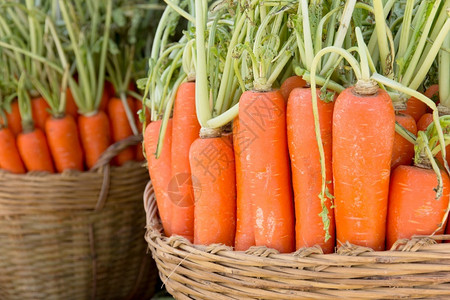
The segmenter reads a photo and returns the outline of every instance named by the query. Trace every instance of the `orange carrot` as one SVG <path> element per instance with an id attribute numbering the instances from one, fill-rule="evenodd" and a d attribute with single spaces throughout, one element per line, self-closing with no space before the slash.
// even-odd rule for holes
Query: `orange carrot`
<path id="1" fill-rule="evenodd" d="M 438 84 L 434 84 L 430 86 L 429 86 L 424 93 L 425 96 L 433 100 L 436 104 L 439 103 L 439 97 L 438 99 L 439 90 L 439 86 Z"/>
<path id="2" fill-rule="evenodd" d="M 294 88 L 301 88 L 305 86 L 306 85 L 306 81 L 300 76 L 298 76 L 294 75 L 286 79 L 282 84 L 280 88 L 280 92 L 287 103 L 289 96 L 291 92 Z"/>
<path id="3" fill-rule="evenodd" d="M 81 141 L 84 151 L 86 158 L 86 164 L 88 169 L 91 169 L 95 164 L 103 153 L 108 147 L 111 143 L 110 130 L 110 126 L 108 118 L 104 111 L 99 111 L 95 114 L 91 115 L 80 115 L 78 119 L 78 124 L 80 135 Z"/>
<path id="4" fill-rule="evenodd" d="M 335 206 L 336 236 L 339 243 L 349 242 L 353 244 L 370 247 L 376 250 L 383 250 L 385 245 L 385 233 L 390 169 L 395 131 L 395 116 L 391 99 L 387 93 L 379 88 L 375 95 L 358 95 L 352 86 L 345 90 L 337 97 L 334 109 L 333 120 L 333 140 L 332 151 Z"/>
<path id="5" fill-rule="evenodd" d="M 411 97 L 407 102 L 407 106 L 406 110 L 400 111 L 402 113 L 407 114 L 413 117 L 416 122 L 418 122 L 422 115 L 424 115 L 427 111 L 427 105 L 423 102 L 414 97 Z"/>
<path id="6" fill-rule="evenodd" d="M 389 198 L 389 207 L 387 221 L 387 249 L 390 249 L 397 239 L 410 238 L 414 235 L 428 235 L 433 233 L 438 227 L 442 220 L 449 202 L 450 186 L 450 180 L 447 174 L 443 171 L 441 171 L 443 182 L 443 194 L 439 199 L 435 199 L 436 195 L 435 188 L 438 184 L 436 173 L 431 169 L 420 168 L 415 166 L 400 166 L 393 171 L 391 178 Z M 445 226 L 444 226 L 436 234 L 443 234 Z"/>
<path id="7" fill-rule="evenodd" d="M 7 114 L 7 118 L 8 126 L 7 126 L 15 136 L 22 132 L 22 121 L 19 109 L 18 101 L 14 100 L 11 104 L 11 112 Z M 4 125 L 3 122 L 0 125 Z"/>
<path id="8" fill-rule="evenodd" d="M 17 174 L 22 174 L 26 172 L 26 171 L 21 158 L 19 152 L 17 148 L 15 137 L 10 128 L 3 127 L 5 128 L 0 128 L 0 164 L 1 168 L 10 172 Z"/>
<path id="9" fill-rule="evenodd" d="M 240 155 L 245 146 L 242 139 L 239 135 L 240 132 L 239 127 L 239 115 L 233 120 L 233 144 L 235 157 L 236 181 L 242 183 L 236 186 L 236 197 L 237 195 L 236 204 L 236 223 L 235 246 L 235 250 L 240 251 L 244 251 L 255 245 L 254 224 L 254 208 L 252 202 L 252 195 L 248 193 L 251 189 L 247 188 L 250 186 L 249 177 L 244 173 L 248 168 L 248 161 Z M 247 167 L 243 167 L 244 164 Z"/>
<path id="10" fill-rule="evenodd" d="M 45 126 L 49 147 L 54 160 L 57 171 L 62 172 L 67 169 L 83 171 L 84 167 L 83 160 L 83 154 L 76 123 L 71 115 L 65 115 L 64 117 L 56 118 L 54 117 L 48 118 Z"/>
<path id="11" fill-rule="evenodd" d="M 134 134 L 133 133 L 128 120 L 124 106 L 120 98 L 111 98 L 108 103 L 108 113 L 110 120 L 111 131 L 112 141 L 117 142 L 130 136 Z M 126 162 L 135 159 L 135 151 L 132 147 L 128 147 L 119 153 L 114 159 L 114 164 L 121 166 Z M 128 105 L 133 112 L 134 110 L 134 104 L 130 97 L 127 100 Z"/>
<path id="12" fill-rule="evenodd" d="M 173 115 L 171 162 L 172 166 L 171 173 L 172 177 L 169 194 L 174 204 L 172 214 L 172 221 L 171 225 L 172 233 L 186 238 L 193 242 L 194 234 L 194 192 L 192 187 L 191 172 L 191 168 L 189 160 L 189 152 L 191 145 L 199 136 L 200 126 L 197 119 L 195 104 L 195 82 L 185 82 L 180 85 L 177 92 L 174 104 Z"/>
<path id="13" fill-rule="evenodd" d="M 78 117 L 78 108 L 76 104 L 70 89 L 68 88 L 67 87 L 66 94 L 66 111 L 65 109 L 66 114 L 70 114 L 76 120 Z"/>
<path id="14" fill-rule="evenodd" d="M 195 226 L 194 243 L 204 245 L 219 243 L 230 246 L 234 245 L 236 218 L 236 202 L 234 153 L 228 138 L 213 135 L 198 139 L 191 145 L 189 156 L 193 181 L 195 198 Z"/>
<path id="15" fill-rule="evenodd" d="M 168 237 L 172 235 L 171 226 L 171 213 L 173 204 L 168 194 L 168 188 L 171 177 L 171 160 L 172 132 L 172 120 L 169 119 L 161 153 L 158 159 L 155 156 L 158 140 L 162 120 L 154 121 L 147 125 L 144 135 L 144 146 L 148 162 L 149 173 L 155 193 L 159 214 L 161 219 L 165 234 Z"/>
<path id="16" fill-rule="evenodd" d="M 396 132 L 394 140 L 394 145 L 391 162 L 391 169 L 393 169 L 400 165 L 411 165 L 414 154 L 414 144 L 408 141 Z M 397 113 L 395 116 L 395 120 L 406 129 L 415 135 L 417 134 L 417 126 L 415 121 L 413 117 L 409 115 L 401 113 Z"/>
<path id="17" fill-rule="evenodd" d="M 26 130 L 18 135 L 17 140 L 17 145 L 21 156 L 26 167 L 28 171 L 46 171 L 52 173 L 56 172 L 55 171 L 52 159 L 50 153 L 48 143 L 43 131 L 39 128 L 35 128 L 31 130 Z"/>
<path id="18" fill-rule="evenodd" d="M 50 107 L 43 97 L 39 97 L 31 100 L 32 113 L 32 117 L 34 122 L 35 127 L 40 129 L 45 130 L 45 124 L 50 115 L 49 110 Z"/>
<path id="19" fill-rule="evenodd" d="M 287 127 L 289 151 L 291 160 L 292 177 L 294 192 L 296 224 L 296 248 L 309 247 L 316 245 L 320 245 L 325 253 L 333 253 L 335 244 L 335 231 L 334 214 L 331 205 L 331 199 L 327 199 L 326 206 L 330 223 L 328 230 L 330 237 L 325 241 L 326 232 L 324 230 L 324 225 L 321 215 L 323 209 L 319 197 L 321 190 L 322 177 L 321 172 L 320 156 L 316 138 L 310 88 L 294 88 L 290 94 L 287 106 Z M 332 179 L 332 122 L 334 102 L 327 103 L 319 99 L 320 89 L 317 89 L 317 98 L 321 135 L 325 155 L 327 188 L 331 194 L 333 192 Z"/>
<path id="20" fill-rule="evenodd" d="M 248 177 L 249 183 L 245 195 L 252 195 L 254 210 L 254 230 L 256 246 L 265 246 L 274 248 L 281 252 L 291 252 L 295 249 L 294 213 L 286 131 L 286 117 L 285 102 L 279 89 L 267 92 L 260 92 L 246 91 L 241 95 L 239 107 L 239 125 L 237 134 L 241 143 L 240 160 L 246 159 L 249 163 L 241 164 L 242 170 L 236 171 Z M 244 182 L 239 180 L 236 185 L 243 189 Z"/>
<path id="21" fill-rule="evenodd" d="M 417 123 L 417 131 L 426 131 L 426 130 L 428 127 L 433 121 L 433 117 L 432 113 L 426 113 L 421 117 Z"/>

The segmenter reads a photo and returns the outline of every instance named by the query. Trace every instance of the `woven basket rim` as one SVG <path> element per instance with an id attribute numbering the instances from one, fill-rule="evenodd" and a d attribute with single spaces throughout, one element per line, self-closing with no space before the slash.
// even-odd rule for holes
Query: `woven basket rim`
<path id="1" fill-rule="evenodd" d="M 235 251 L 230 247 L 218 244 L 206 246 L 194 245 L 184 238 L 179 236 L 164 237 L 158 213 L 153 189 L 149 181 L 144 194 L 144 206 L 147 218 L 147 229 L 145 237 L 158 268 L 161 279 L 169 292 L 177 299 L 338 299 L 382 299 L 429 298 L 450 299 L 450 243 L 436 244 L 436 239 L 450 239 L 449 235 L 415 238 L 403 241 L 396 250 L 377 251 L 364 247 L 347 244 L 340 247 L 338 253 L 323 254 L 321 247 L 302 248 L 292 253 L 282 254 L 275 250 L 264 247 L 253 247 L 246 251 Z"/>
<path id="2" fill-rule="evenodd" d="M 229 246 L 221 244 L 212 244 L 207 246 L 201 245 L 195 245 L 183 237 L 179 236 L 166 237 L 163 233 L 162 223 L 159 217 L 154 193 L 151 181 L 149 181 L 144 192 L 144 208 L 146 212 L 147 220 L 146 226 L 147 230 L 145 238 L 149 242 L 153 243 L 157 240 L 172 247 L 181 249 L 187 251 L 194 251 L 197 253 L 203 253 L 209 257 L 213 257 L 210 255 L 231 256 L 244 260 L 253 257 L 257 256 L 266 258 L 271 257 L 275 259 L 292 259 L 292 257 L 300 257 L 323 258 L 328 263 L 332 263 L 333 258 L 339 258 L 340 261 L 335 264 L 340 265 L 346 261 L 350 263 L 359 261 L 364 262 L 368 262 L 367 258 L 372 258 L 377 262 L 383 263 L 388 262 L 392 262 L 401 257 L 414 259 L 419 258 L 427 259 L 427 253 L 433 254 L 438 253 L 443 254 L 448 253 L 448 256 L 442 256 L 442 258 L 450 259 L 450 243 L 438 243 L 435 241 L 446 240 L 450 240 L 450 234 L 446 234 L 430 236 L 416 236 L 411 239 L 403 239 L 398 241 L 391 250 L 375 251 L 370 248 L 347 243 L 340 246 L 340 251 L 328 254 L 324 254 L 321 248 L 317 246 L 307 248 L 303 248 L 291 253 L 280 253 L 275 249 L 262 246 L 254 246 L 246 251 L 238 251 Z"/>

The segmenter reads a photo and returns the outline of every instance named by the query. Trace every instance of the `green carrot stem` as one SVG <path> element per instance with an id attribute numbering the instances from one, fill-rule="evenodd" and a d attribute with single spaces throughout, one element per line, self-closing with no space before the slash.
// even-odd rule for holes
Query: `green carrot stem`
<path id="1" fill-rule="evenodd" d="M 210 128 L 219 128 L 227 124 L 233 120 L 238 114 L 239 110 L 239 103 L 238 103 L 234 105 L 229 109 L 220 115 L 216 117 L 209 120 L 208 119 L 207 126 Z"/>
<path id="2" fill-rule="evenodd" d="M 344 41 L 352 16 L 356 2 L 356 0 L 348 0 L 345 5 L 340 23 L 340 25 L 334 41 L 334 48 L 340 48 Z M 323 68 L 319 74 L 323 76 L 329 68 L 331 68 L 337 58 L 337 53 L 333 52 L 329 52 L 332 54 L 328 58 Z"/>
<path id="3" fill-rule="evenodd" d="M 164 0 L 165 3 L 169 6 L 181 16 L 190 22 L 194 24 L 195 22 L 195 18 L 184 10 L 182 9 L 175 3 L 170 0 Z"/>
<path id="4" fill-rule="evenodd" d="M 168 97 L 169 98 L 167 102 L 160 129 L 157 146 L 155 154 L 156 159 L 157 157 L 158 159 L 160 155 L 162 150 L 164 138 L 166 133 L 167 126 L 172 110 L 173 104 L 175 99 L 176 91 L 177 91 L 180 84 L 185 80 L 186 76 L 187 75 L 181 75 L 176 81 L 171 92 Z"/>
<path id="5" fill-rule="evenodd" d="M 386 26 L 382 0 L 373 0 L 374 11 L 376 24 L 375 28 L 377 36 L 377 42 L 379 47 L 380 55 L 380 61 L 382 69 L 384 75 L 391 77 L 392 70 L 388 67 L 393 57 L 389 58 L 389 50 L 388 43 L 386 35 Z"/>
<path id="6" fill-rule="evenodd" d="M 107 0 L 106 15 L 106 21 L 103 36 L 102 46 L 101 51 L 99 63 L 98 76 L 98 87 L 96 90 L 95 100 L 93 110 L 95 110 L 99 107 L 103 93 L 105 77 L 105 67 L 108 47 L 108 43 L 112 16 L 112 0 Z"/>
<path id="7" fill-rule="evenodd" d="M 407 69 L 408 78 L 414 75 L 414 79 L 412 81 L 408 86 L 413 89 L 417 89 L 423 81 L 439 51 L 440 47 L 443 43 L 450 29 L 450 19 L 447 19 L 445 23 L 427 55 L 427 57 L 423 63 L 419 68 L 414 74 L 410 73 L 409 74 Z M 408 82 L 408 80 L 405 75 L 404 80 Z"/>
<path id="8" fill-rule="evenodd" d="M 449 103 L 450 97 L 450 53 L 444 51 L 440 51 L 439 60 L 439 94 L 440 104 L 450 108 L 450 101 Z M 450 34 L 447 35 L 443 43 L 443 47 L 450 47 Z"/>

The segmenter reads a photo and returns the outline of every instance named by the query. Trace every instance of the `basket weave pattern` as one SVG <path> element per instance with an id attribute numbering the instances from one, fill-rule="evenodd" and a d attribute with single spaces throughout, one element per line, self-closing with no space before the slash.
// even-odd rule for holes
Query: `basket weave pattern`
<path id="1" fill-rule="evenodd" d="M 252 247 L 247 252 L 234 251 L 229 247 L 221 245 L 200 246 L 192 244 L 185 239 L 177 236 L 168 238 L 162 235 L 162 226 L 158 216 L 156 202 L 151 183 L 149 183 L 144 194 L 144 204 L 147 215 L 147 229 L 146 238 L 158 268 L 160 276 L 168 291 L 177 299 L 396 299 L 415 298 L 450 299 L 450 243 L 437 244 L 434 239 L 420 238 L 399 242 L 395 251 L 373 251 L 368 248 L 351 245 L 342 245 L 335 254 L 323 254 L 320 248 L 313 247 L 301 249 L 291 254 L 279 254 L 276 250 L 263 247 Z M 448 236 L 438 236 L 435 238 L 448 239 Z"/>
<path id="2" fill-rule="evenodd" d="M 156 276 L 156 270 L 150 256 L 146 255 L 146 244 L 143 238 L 145 217 L 142 207 L 142 196 L 145 185 L 148 180 L 148 172 L 139 163 L 130 162 L 120 167 L 105 167 L 96 171 L 84 172 L 67 171 L 61 174 L 31 173 L 23 175 L 15 175 L 0 170 L 0 300 L 19 299 L 130 299 L 134 296 L 144 297 L 152 295 Z"/>

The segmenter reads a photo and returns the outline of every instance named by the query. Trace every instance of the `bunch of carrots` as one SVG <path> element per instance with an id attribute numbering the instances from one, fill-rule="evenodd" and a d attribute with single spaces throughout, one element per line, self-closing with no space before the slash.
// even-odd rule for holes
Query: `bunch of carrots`
<path id="1" fill-rule="evenodd" d="M 13 173 L 22 174 L 31 171 L 43 171 L 51 173 L 73 170 L 83 171 L 92 169 L 109 146 L 130 136 L 139 134 L 140 122 L 137 113 L 142 108 L 139 94 L 133 82 L 145 71 L 145 65 L 137 64 L 146 54 L 151 44 L 152 18 L 158 16 L 159 5 L 141 1 L 100 1 L 58 0 L 38 1 L 27 0 L 23 1 L 8 1 L 0 6 L 0 57 L 2 65 L 0 96 L 0 168 Z M 134 146 L 125 149 L 113 159 L 112 164 L 118 167 L 131 160 L 143 161 L 142 148 Z"/>
<path id="2" fill-rule="evenodd" d="M 368 2 L 310 0 L 217 2 L 208 7 L 205 1 L 181 2 L 166 0 L 167 5 L 156 32 L 147 77 L 137 82 L 144 89 L 143 104 L 150 110 L 151 122 L 143 127 L 145 151 L 159 212 L 166 236 L 179 235 L 198 245 L 221 243 L 243 252 L 253 246 L 265 246 L 286 253 L 318 244 L 326 254 L 347 242 L 380 251 L 396 247 L 398 240 L 444 233 L 450 206 L 449 152 L 450 78 L 450 1 L 390 1 L 374 0 Z M 174 28 L 185 26 L 182 37 L 174 35 Z"/>

